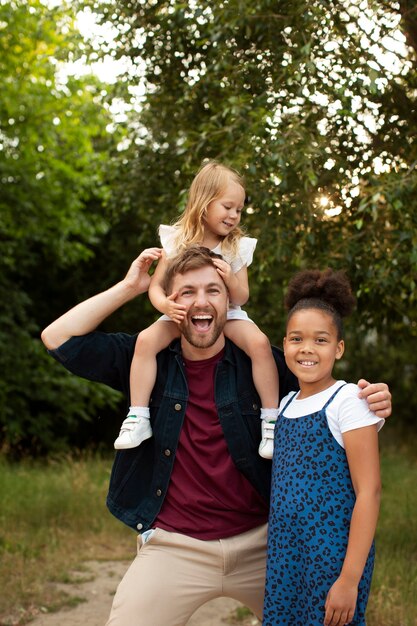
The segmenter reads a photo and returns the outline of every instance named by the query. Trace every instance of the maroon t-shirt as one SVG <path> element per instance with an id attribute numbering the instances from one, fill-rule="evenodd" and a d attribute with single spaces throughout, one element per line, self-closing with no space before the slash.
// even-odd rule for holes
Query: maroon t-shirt
<path id="1" fill-rule="evenodd" d="M 223 351 L 212 358 L 201 361 L 184 360 L 189 390 L 189 398 L 169 486 L 162 508 L 155 522 L 155 526 L 170 531 L 182 533 L 203 540 L 210 540 L 224 538 L 245 532 L 266 522 L 268 515 L 268 506 L 252 485 L 235 466 L 229 453 L 214 401 L 214 383 L 216 367 L 223 355 Z"/>

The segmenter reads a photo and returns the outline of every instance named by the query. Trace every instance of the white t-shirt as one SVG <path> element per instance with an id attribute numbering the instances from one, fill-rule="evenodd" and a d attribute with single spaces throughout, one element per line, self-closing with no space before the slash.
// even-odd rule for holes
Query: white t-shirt
<path id="1" fill-rule="evenodd" d="M 299 392 L 291 392 L 282 399 L 279 407 L 280 413 L 288 401 L 292 396 L 297 395 L 283 412 L 286 418 L 293 419 L 314 413 L 322 409 L 329 399 L 338 388 L 344 385 L 326 409 L 326 414 L 328 425 L 333 436 L 340 445 L 344 447 L 342 434 L 348 431 L 376 424 L 379 431 L 385 423 L 384 419 L 378 417 L 370 411 L 366 400 L 358 398 L 360 388 L 356 385 L 351 383 L 345 384 L 345 380 L 337 381 L 330 387 L 305 399 L 297 399 Z"/>

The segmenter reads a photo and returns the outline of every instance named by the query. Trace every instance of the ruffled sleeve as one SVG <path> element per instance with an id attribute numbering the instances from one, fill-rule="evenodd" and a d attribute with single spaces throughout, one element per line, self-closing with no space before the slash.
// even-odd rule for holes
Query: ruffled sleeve
<path id="1" fill-rule="evenodd" d="M 237 273 L 243 266 L 248 266 L 252 263 L 254 251 L 256 247 L 257 243 L 257 239 L 245 236 L 240 239 L 239 244 L 238 251 L 236 257 L 232 260 L 231 264 L 233 273 Z"/>
<path id="2" fill-rule="evenodd" d="M 158 232 L 160 238 L 161 244 L 167 256 L 173 256 L 177 253 L 177 249 L 175 245 L 175 239 L 177 232 L 173 226 L 160 224 Z"/>

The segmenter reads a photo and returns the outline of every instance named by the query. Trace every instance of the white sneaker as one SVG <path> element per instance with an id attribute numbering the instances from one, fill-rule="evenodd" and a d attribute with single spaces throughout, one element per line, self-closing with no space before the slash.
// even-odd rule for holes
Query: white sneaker
<path id="1" fill-rule="evenodd" d="M 123 421 L 119 435 L 114 443 L 114 449 L 130 449 L 139 446 L 144 441 L 152 436 L 152 430 L 149 419 L 141 417 L 129 416 Z"/>
<path id="2" fill-rule="evenodd" d="M 271 421 L 261 420 L 262 424 L 262 439 L 259 445 L 258 452 L 260 456 L 266 459 L 272 459 L 273 455 L 274 445 L 274 430 L 276 421 Z"/>

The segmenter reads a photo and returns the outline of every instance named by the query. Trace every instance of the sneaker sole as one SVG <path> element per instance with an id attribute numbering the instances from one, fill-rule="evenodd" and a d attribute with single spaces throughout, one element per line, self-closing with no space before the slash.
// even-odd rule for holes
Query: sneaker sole
<path id="1" fill-rule="evenodd" d="M 128 444 L 123 443 L 117 444 L 115 441 L 114 446 L 115 450 L 120 450 L 131 449 L 140 446 L 143 442 L 152 437 L 152 433 L 148 435 L 143 437 L 138 443 L 126 443 Z"/>

